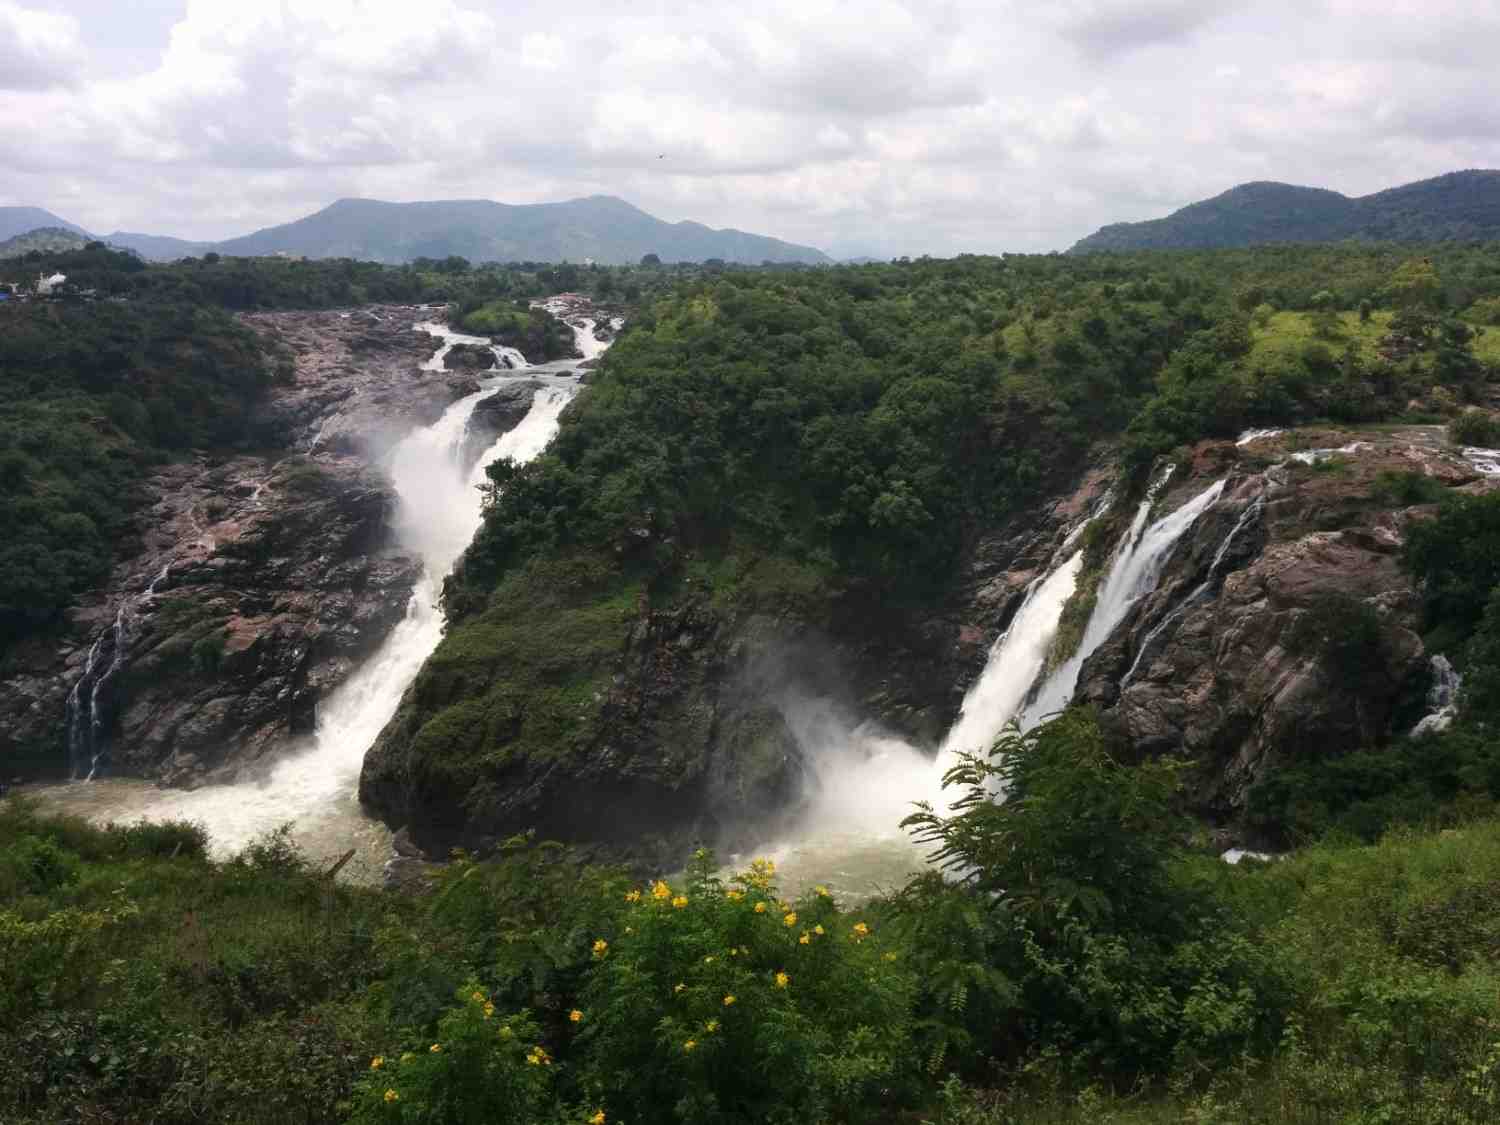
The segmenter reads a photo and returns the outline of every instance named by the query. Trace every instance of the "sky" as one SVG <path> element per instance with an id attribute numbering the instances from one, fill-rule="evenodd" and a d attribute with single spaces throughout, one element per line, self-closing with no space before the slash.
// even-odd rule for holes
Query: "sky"
<path id="1" fill-rule="evenodd" d="M 122 230 L 213 240 L 296 219 L 344 196 L 398 200 L 480 198 L 525 204 L 607 192 L 671 221 L 688 218 L 814 245 L 840 256 L 1060 250 L 1105 223 L 1153 218 L 1247 180 L 1279 180 L 1361 194 L 1458 169 L 1500 165 L 1500 0 L 953 0 L 695 0 L 293 0 L 0 0 L 0 204 L 36 204 L 99 234 Z"/>

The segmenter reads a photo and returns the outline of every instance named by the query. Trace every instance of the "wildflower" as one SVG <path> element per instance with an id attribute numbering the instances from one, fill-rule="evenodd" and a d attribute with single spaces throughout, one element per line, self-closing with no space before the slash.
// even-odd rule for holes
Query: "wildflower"
<path id="1" fill-rule="evenodd" d="M 576 1024 L 581 1022 L 583 1018 L 583 1013 L 579 1009 L 574 1009 L 569 1012 L 569 1021 Z"/>
<path id="2" fill-rule="evenodd" d="M 711 1019 L 705 1022 L 705 1031 L 711 1034 L 716 1032 L 719 1030 L 720 1024 L 719 1020 L 715 1019 Z"/>
<path id="3" fill-rule="evenodd" d="M 477 990 L 471 994 L 471 999 L 477 1003 L 483 1002 L 485 998 L 483 994 Z"/>
<path id="4" fill-rule="evenodd" d="M 400 1096 L 397 1091 L 388 1088 L 385 1092 L 384 1099 L 386 1103 L 392 1103 L 398 1101 Z"/>
<path id="5" fill-rule="evenodd" d="M 732 1006 L 736 1001 L 736 997 L 732 994 L 727 994 L 723 1000 L 723 1004 L 726 1008 Z"/>
<path id="6" fill-rule="evenodd" d="M 659 901 L 668 899 L 671 895 L 670 887 L 663 881 L 657 880 L 652 887 L 652 894 L 655 899 Z"/>
<path id="7" fill-rule="evenodd" d="M 696 1048 L 697 1044 L 696 1039 L 689 1039 L 684 1042 L 683 1046 L 684 1052 L 691 1052 Z"/>
<path id="8" fill-rule="evenodd" d="M 608 942 L 601 938 L 593 943 L 592 950 L 594 958 L 601 959 L 607 954 L 608 948 Z"/>
<path id="9" fill-rule="evenodd" d="M 674 994 L 678 994 L 683 991 L 685 987 L 684 983 L 680 982 L 674 986 Z"/>
<path id="10" fill-rule="evenodd" d="M 704 964 L 712 964 L 715 960 L 715 956 L 709 955 L 704 958 Z"/>
<path id="11" fill-rule="evenodd" d="M 375 1056 L 370 1063 L 370 1069 L 377 1070 L 381 1068 L 384 1064 L 384 1060 L 383 1056 Z"/>
<path id="12" fill-rule="evenodd" d="M 604 1109 L 599 1109 L 588 1119 L 589 1125 L 605 1125 L 606 1121 L 606 1115 Z"/>
<path id="13" fill-rule="evenodd" d="M 816 924 L 813 931 L 817 936 L 823 936 L 825 933 L 824 927 L 820 924 Z"/>
<path id="14" fill-rule="evenodd" d="M 637 889 L 633 889 L 626 893 L 624 897 L 627 902 L 633 903 L 638 902 L 641 898 L 641 892 Z"/>
<path id="15" fill-rule="evenodd" d="M 484 1017 L 487 1019 L 491 1018 L 494 1014 L 495 1008 L 493 1003 L 487 1001 L 483 1007 Z"/>
<path id="16" fill-rule="evenodd" d="M 804 945 L 810 944 L 811 940 L 810 934 L 805 931 L 799 936 L 799 944 Z"/>
<path id="17" fill-rule="evenodd" d="M 680 909 L 685 908 L 688 904 L 689 899 L 685 896 L 677 896 L 672 899 L 671 905 L 675 908 Z"/>
<path id="18" fill-rule="evenodd" d="M 535 1045 L 528 1053 L 526 1057 L 527 1063 L 534 1066 L 541 1065 L 551 1065 L 551 1058 L 545 1048 L 539 1045 Z"/>
<path id="19" fill-rule="evenodd" d="M 774 975 L 775 987 L 785 989 L 789 983 L 789 975 L 783 971 L 779 971 Z"/>
<path id="20" fill-rule="evenodd" d="M 763 901 L 758 901 L 755 905 L 754 909 L 755 913 L 760 914 L 765 913 L 767 909 L 767 904 Z"/>
<path id="21" fill-rule="evenodd" d="M 726 897 L 731 901 L 738 901 L 743 898 L 743 892 L 738 890 L 731 889 L 726 892 Z"/>
<path id="22" fill-rule="evenodd" d="M 436 1054 L 442 1052 L 442 1045 L 435 1043 L 430 1046 L 430 1053 Z"/>
<path id="23" fill-rule="evenodd" d="M 821 897 L 830 897 L 830 893 L 827 887 L 822 885 L 815 886 L 815 893 Z"/>
<path id="24" fill-rule="evenodd" d="M 797 914 L 794 912 L 789 912 L 784 916 L 783 923 L 789 928 L 794 927 L 797 922 Z"/>
<path id="25" fill-rule="evenodd" d="M 861 938 L 867 936 L 869 932 L 869 928 L 865 922 L 859 922 L 853 925 L 853 932 Z"/>

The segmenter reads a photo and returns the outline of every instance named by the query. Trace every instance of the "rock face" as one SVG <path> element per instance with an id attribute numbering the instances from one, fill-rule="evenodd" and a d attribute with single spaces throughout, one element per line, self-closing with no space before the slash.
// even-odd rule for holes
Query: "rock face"
<path id="1" fill-rule="evenodd" d="M 459 343 L 453 345 L 444 358 L 445 370 L 470 372 L 491 370 L 497 366 L 497 360 L 493 351 L 483 345 Z"/>
<path id="2" fill-rule="evenodd" d="M 66 773 L 72 757 L 103 755 L 106 769 L 184 784 L 264 759 L 312 729 L 317 700 L 342 681 L 402 616 L 421 563 L 394 550 L 389 528 L 396 500 L 379 465 L 383 453 L 407 431 L 435 420 L 459 392 L 447 376 L 418 369 L 437 350 L 433 338 L 410 327 L 431 313 L 381 307 L 354 313 L 254 313 L 243 318 L 282 359 L 280 376 L 262 407 L 261 432 L 284 434 L 281 445 L 256 456 L 206 457 L 164 468 L 147 485 L 155 501 L 136 514 L 138 550 L 121 561 L 107 586 L 80 604 L 62 637 L 40 638 L 9 654 L 0 675 L 0 761 L 7 772 Z"/>
<path id="3" fill-rule="evenodd" d="M 522 421 L 530 410 L 536 394 L 544 384 L 531 378 L 506 383 L 477 403 L 470 417 L 465 435 L 462 455 L 466 464 L 472 464 L 502 435 L 512 429 Z"/>
<path id="4" fill-rule="evenodd" d="M 1227 474 L 1223 495 L 1178 543 L 1158 584 L 1083 665 L 1077 697 L 1094 703 L 1141 754 L 1184 754 L 1196 762 L 1192 797 L 1200 812 L 1224 824 L 1238 821 L 1253 785 L 1282 763 L 1374 746 L 1407 732 L 1421 716 L 1430 677 L 1429 659 L 1419 635 L 1420 597 L 1398 563 L 1404 528 L 1431 509 L 1393 507 L 1381 491 L 1388 474 L 1418 472 L 1451 488 L 1486 489 L 1494 484 L 1439 444 L 1435 427 L 1381 434 L 1299 433 L 1295 439 L 1324 451 L 1312 465 L 1285 459 L 1287 435 L 1256 443 L 1248 454 L 1219 442 L 1196 449 L 1193 477 L 1174 493 L 1178 499 Z M 1369 625 L 1368 641 L 1352 652 L 1341 649 L 1339 632 L 1354 634 L 1361 621 Z"/>

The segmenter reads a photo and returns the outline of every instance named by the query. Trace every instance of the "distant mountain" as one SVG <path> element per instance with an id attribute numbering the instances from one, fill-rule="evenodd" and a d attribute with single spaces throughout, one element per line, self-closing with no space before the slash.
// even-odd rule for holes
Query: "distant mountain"
<path id="1" fill-rule="evenodd" d="M 42 228 L 63 229 L 89 238 L 88 232 L 41 208 L 26 206 L 0 206 L 0 240 L 6 240 Z"/>
<path id="2" fill-rule="evenodd" d="M 363 199 L 343 199 L 303 219 L 217 244 L 214 248 L 226 255 L 261 256 L 281 253 L 319 258 L 346 257 L 400 264 L 418 257 L 462 256 L 472 261 L 596 261 L 602 263 L 633 263 L 649 252 L 666 261 L 720 259 L 729 262 L 758 264 L 763 261 L 825 263 L 831 260 L 817 249 L 732 229 L 715 230 L 695 222 L 666 223 L 615 197 L 597 195 L 559 203 L 509 205 L 483 200 L 394 203 Z"/>
<path id="3" fill-rule="evenodd" d="M 1245 183 L 1209 200 L 1191 204 L 1162 219 L 1108 225 L 1074 245 L 1071 253 L 1116 250 L 1234 247 L 1272 243 L 1332 242 L 1346 240 L 1414 242 L 1500 238 L 1500 171 L 1474 170 L 1456 172 L 1353 199 L 1329 190 L 1269 182 Z"/>
<path id="4" fill-rule="evenodd" d="M 133 251 L 149 261 L 173 261 L 186 257 L 198 257 L 215 248 L 213 243 L 192 241 L 166 236 L 117 231 L 107 236 L 104 241 L 116 247 Z"/>
<path id="5" fill-rule="evenodd" d="M 81 249 L 91 241 L 90 237 L 60 226 L 44 226 L 0 241 L 0 259 L 17 258 L 33 251 L 47 253 L 65 252 Z"/>

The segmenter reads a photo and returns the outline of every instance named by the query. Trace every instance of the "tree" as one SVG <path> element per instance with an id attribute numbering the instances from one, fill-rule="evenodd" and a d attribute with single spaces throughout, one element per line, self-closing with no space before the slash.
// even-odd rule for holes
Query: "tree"
<path id="1" fill-rule="evenodd" d="M 654 253 L 647 253 L 641 257 L 640 264 L 644 266 L 656 267 L 661 265 L 661 260 L 658 254 Z"/>
<path id="2" fill-rule="evenodd" d="M 1385 289 L 1385 293 L 1398 308 L 1434 308 L 1437 304 L 1441 289 L 1439 277 L 1429 258 L 1409 260 L 1401 265 L 1392 276 Z"/>

